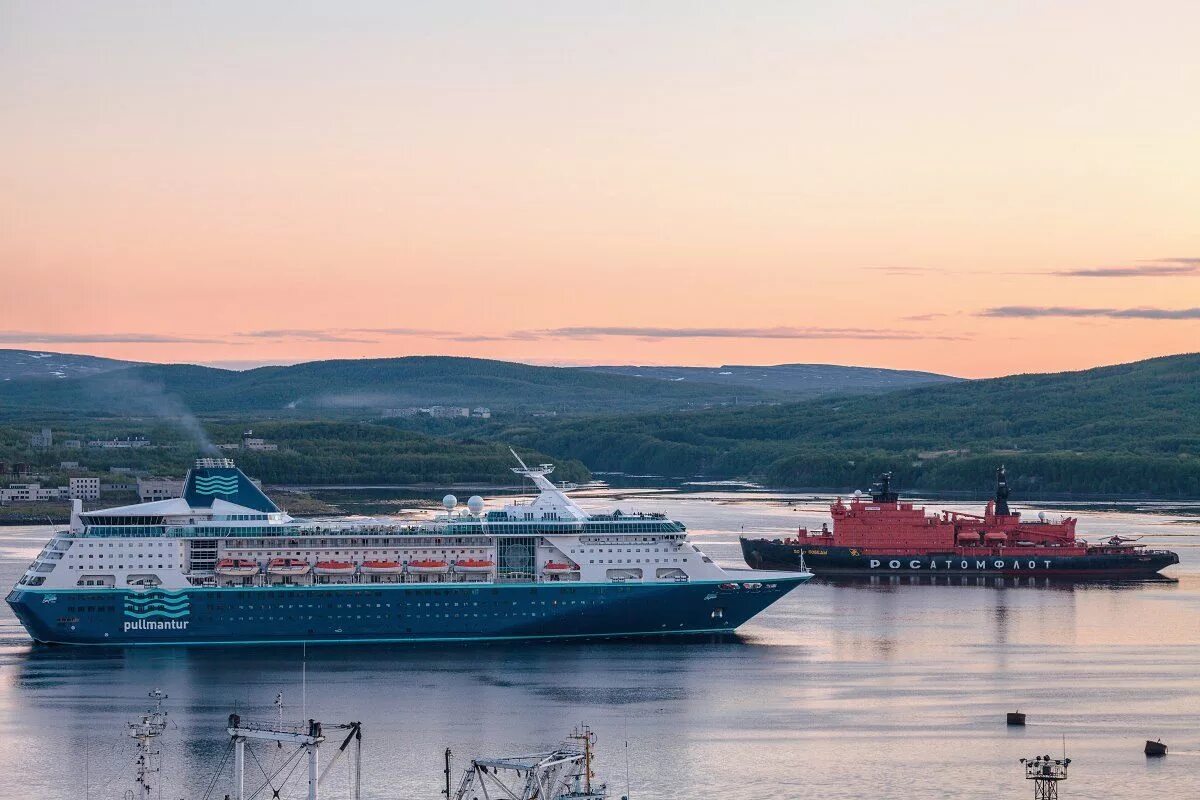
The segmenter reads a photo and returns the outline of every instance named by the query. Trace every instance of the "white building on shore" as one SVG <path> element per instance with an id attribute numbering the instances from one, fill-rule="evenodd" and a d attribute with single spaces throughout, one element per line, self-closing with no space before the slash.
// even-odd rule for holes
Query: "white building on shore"
<path id="1" fill-rule="evenodd" d="M 151 502 L 182 497 L 184 488 L 184 481 L 179 479 L 155 477 L 137 479 L 137 490 L 140 502 Z"/>
<path id="2" fill-rule="evenodd" d="M 68 487 L 68 496 L 70 499 L 93 500 L 98 500 L 101 492 L 100 478 L 96 477 L 70 477 Z"/>

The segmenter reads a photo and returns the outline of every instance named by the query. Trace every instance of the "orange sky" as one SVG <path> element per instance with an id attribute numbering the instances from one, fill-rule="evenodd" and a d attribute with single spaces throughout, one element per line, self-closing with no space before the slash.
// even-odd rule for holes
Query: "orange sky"
<path id="1" fill-rule="evenodd" d="M 825 362 L 921 369 L 971 376 L 1073 368 L 1200 349 L 1200 64 L 1195 47 L 1200 5 L 1192 2 L 984 3 L 875 1 L 815 9 L 799 3 L 678 3 L 458 4 L 338 3 L 314 11 L 295 4 L 7 3 L 0 10 L 0 344 L 162 361 L 248 362 L 437 353 L 554 363 L 687 364 Z"/>

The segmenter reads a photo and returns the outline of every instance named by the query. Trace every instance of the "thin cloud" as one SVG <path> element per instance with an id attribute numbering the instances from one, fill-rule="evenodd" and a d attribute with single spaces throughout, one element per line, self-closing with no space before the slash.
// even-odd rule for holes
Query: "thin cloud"
<path id="1" fill-rule="evenodd" d="M 380 337 L 421 336 L 441 336 L 449 333 L 445 331 L 415 328 L 343 328 L 321 329 L 270 329 L 242 332 L 238 336 L 257 339 L 333 343 L 378 344 L 379 338 L 363 338 L 364 335 Z"/>
<path id="2" fill-rule="evenodd" d="M 863 268 L 870 271 L 877 271 L 892 275 L 940 274 L 945 274 L 951 271 L 944 268 L 901 266 L 870 266 Z"/>
<path id="3" fill-rule="evenodd" d="M 512 335 L 491 335 L 481 334 L 479 335 L 460 335 L 446 336 L 438 337 L 444 340 L 465 343 L 479 343 L 496 342 L 513 341 L 519 337 Z"/>
<path id="4" fill-rule="evenodd" d="M 930 335 L 916 332 L 880 329 L 807 327 L 739 328 L 711 327 L 684 327 L 676 328 L 654 327 L 594 326 L 582 326 L 538 330 L 525 332 L 543 338 L 565 338 L 632 337 L 646 339 L 676 339 L 699 338 L 744 339 L 853 339 L 876 340 L 921 340 L 926 339 L 955 340 L 965 338 L 960 336 Z"/>
<path id="5" fill-rule="evenodd" d="M 397 327 L 395 328 L 357 328 L 345 329 L 347 332 L 391 336 L 444 336 L 451 335 L 453 332 L 442 330 L 418 328 Z"/>
<path id="6" fill-rule="evenodd" d="M 905 321 L 919 321 L 917 322 L 930 321 L 946 317 L 950 315 L 944 313 L 928 313 L 924 314 L 914 315 L 902 317 Z"/>
<path id="7" fill-rule="evenodd" d="M 22 331 L 0 331 L 0 343 L 19 344 L 112 343 L 146 343 L 155 344 L 174 343 L 197 344 L 225 344 L 229 342 L 217 339 L 142 333 L 97 333 L 93 334 Z"/>
<path id="8" fill-rule="evenodd" d="M 359 337 L 347 336 L 339 332 L 328 330 L 296 329 L 270 329 L 254 331 L 242 332 L 236 335 L 249 338 L 282 341 L 296 341 L 338 343 L 375 344 L 379 341 L 375 339 L 367 339 Z"/>
<path id="9" fill-rule="evenodd" d="M 479 343 L 513 341 L 534 341 L 545 337 L 537 332 L 527 331 L 514 331 L 504 334 L 468 334 L 442 335 L 438 337 L 443 340 L 467 343 Z"/>
<path id="10" fill-rule="evenodd" d="M 978 316 L 1005 318 L 1030 318 L 1053 317 L 1164 320 L 1200 320 L 1200 308 L 1168 309 L 1143 307 L 1126 309 L 1100 308 L 1063 307 L 1004 306 L 992 308 L 979 312 Z"/>
<path id="11" fill-rule="evenodd" d="M 1169 258 L 1126 266 L 1069 269 L 1051 272 L 1050 275 L 1069 277 L 1109 278 L 1200 275 L 1200 258 Z"/>

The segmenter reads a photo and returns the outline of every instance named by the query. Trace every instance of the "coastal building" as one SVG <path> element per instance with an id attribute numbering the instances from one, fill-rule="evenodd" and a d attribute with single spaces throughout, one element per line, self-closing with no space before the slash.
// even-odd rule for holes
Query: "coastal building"
<path id="1" fill-rule="evenodd" d="M 443 406 L 432 406 L 426 409 L 421 410 L 433 418 L 458 418 L 470 416 L 471 410 L 467 407 Z"/>
<path id="2" fill-rule="evenodd" d="M 53 447 L 53 436 L 51 428 L 42 428 L 41 433 L 33 434 L 30 438 L 31 447 L 39 449 L 47 449 Z"/>
<path id="3" fill-rule="evenodd" d="M 479 418 L 491 418 L 490 408 L 480 406 L 474 408 L 466 407 L 437 405 L 428 407 L 388 408 L 382 410 L 382 418 L 409 418 L 426 415 L 432 418 L 443 419 L 452 419 L 468 417 Z"/>
<path id="4" fill-rule="evenodd" d="M 422 413 L 422 409 L 418 407 L 408 407 L 406 408 L 389 408 L 383 409 L 382 414 L 383 418 L 391 418 L 395 417 L 402 418 L 410 418 L 418 416 Z"/>
<path id="5" fill-rule="evenodd" d="M 89 440 L 87 445 L 94 448 L 109 449 L 139 448 L 151 446 L 151 441 L 147 438 L 143 436 L 131 436 L 133 437 L 118 438 L 103 440 Z"/>
<path id="6" fill-rule="evenodd" d="M 222 450 L 239 450 L 248 451 L 271 452 L 279 450 L 278 444 L 269 443 L 263 438 L 253 436 L 253 430 L 245 430 L 242 435 L 240 441 L 236 443 L 218 444 L 217 447 Z"/>
<path id="7" fill-rule="evenodd" d="M 63 499 L 67 497 L 69 487 L 44 487 L 39 483 L 18 483 L 0 489 L 0 500 L 3 504 L 26 502 L 42 502 Z"/>
<path id="8" fill-rule="evenodd" d="M 66 471 L 73 470 L 78 470 L 80 467 L 80 463 L 77 461 L 61 461 L 59 466 L 60 470 Z"/>
<path id="9" fill-rule="evenodd" d="M 82 449 L 83 445 L 82 440 L 76 439 L 69 439 L 63 441 L 63 447 L 67 449 Z"/>
<path id="10" fill-rule="evenodd" d="M 158 477 L 137 478 L 137 491 L 140 502 L 151 502 L 182 497 L 184 489 L 184 480 Z"/>
<path id="11" fill-rule="evenodd" d="M 101 490 L 99 477 L 70 477 L 68 487 L 68 496 L 70 499 L 93 500 L 99 499 Z"/>
<path id="12" fill-rule="evenodd" d="M 278 445 L 266 442 L 264 438 L 254 436 L 252 430 L 248 430 L 243 433 L 241 440 L 241 449 L 245 450 L 269 452 L 278 450 Z"/>

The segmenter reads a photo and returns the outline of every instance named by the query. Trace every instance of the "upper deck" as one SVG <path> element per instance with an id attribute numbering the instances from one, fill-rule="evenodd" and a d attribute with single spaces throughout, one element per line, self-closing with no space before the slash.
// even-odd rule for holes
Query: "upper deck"
<path id="1" fill-rule="evenodd" d="M 547 463 L 531 469 L 523 464 L 514 471 L 531 479 L 540 492 L 530 500 L 518 500 L 499 509 L 485 510 L 482 498 L 472 497 L 463 510 L 452 495 L 445 497 L 446 510 L 432 519 L 391 523 L 372 520 L 350 521 L 319 521 L 293 518 L 271 501 L 230 459 L 199 459 L 186 478 L 183 497 L 85 512 L 75 511 L 67 537 L 173 538 L 284 537 L 375 537 L 589 535 L 685 534 L 686 526 L 659 513 L 586 513 L 546 477 L 554 468 Z"/>
<path id="2" fill-rule="evenodd" d="M 613 581 L 672 582 L 719 578 L 723 571 L 687 540 L 686 526 L 660 513 L 586 513 L 547 478 L 551 465 L 514 470 L 532 480 L 539 493 L 490 510 L 475 496 L 462 509 L 451 494 L 444 499 L 445 510 L 429 519 L 407 521 L 295 519 L 279 508 L 229 460 L 204 458 L 189 472 L 182 497 L 136 505 L 83 512 L 77 503 L 69 530 L 57 534 L 23 576 L 18 585 L 57 588 L 99 586 L 110 587 L 261 586 L 342 583 Z"/>

